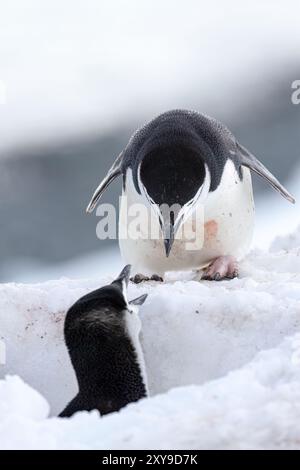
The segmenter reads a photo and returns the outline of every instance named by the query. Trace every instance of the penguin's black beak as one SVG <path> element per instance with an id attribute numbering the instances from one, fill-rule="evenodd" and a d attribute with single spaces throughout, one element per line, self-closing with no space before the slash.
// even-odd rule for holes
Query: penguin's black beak
<path id="1" fill-rule="evenodd" d="M 131 265 L 126 265 L 121 272 L 117 278 L 117 279 L 114 280 L 113 283 L 118 283 L 123 284 L 124 281 L 127 287 L 129 282 L 131 270 Z"/>
<path id="2" fill-rule="evenodd" d="M 164 245 L 165 249 L 166 257 L 169 257 L 174 241 L 175 236 L 173 223 L 172 225 L 171 223 L 166 225 L 163 232 L 164 240 Z"/>

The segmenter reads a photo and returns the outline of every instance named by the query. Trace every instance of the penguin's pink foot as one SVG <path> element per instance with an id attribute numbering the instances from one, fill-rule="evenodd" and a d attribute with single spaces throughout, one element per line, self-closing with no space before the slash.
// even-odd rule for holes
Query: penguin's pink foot
<path id="1" fill-rule="evenodd" d="M 202 276 L 202 280 L 209 280 L 220 281 L 226 279 L 232 279 L 238 276 L 238 264 L 236 260 L 233 256 L 221 256 L 213 261 L 209 266 L 204 272 Z"/>
<path id="2" fill-rule="evenodd" d="M 163 278 L 161 276 L 154 274 L 150 277 L 146 276 L 142 274 L 137 274 L 131 278 L 130 279 L 132 283 L 138 284 L 143 282 L 150 281 L 163 282 Z"/>

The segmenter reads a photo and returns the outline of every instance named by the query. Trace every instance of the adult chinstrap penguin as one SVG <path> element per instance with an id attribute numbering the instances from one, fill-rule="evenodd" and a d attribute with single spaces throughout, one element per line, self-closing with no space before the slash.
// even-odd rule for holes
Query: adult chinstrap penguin
<path id="1" fill-rule="evenodd" d="M 261 162 L 236 140 L 232 133 L 222 124 L 214 119 L 194 111 L 174 110 L 165 113 L 155 118 L 135 133 L 124 150 L 120 154 L 93 196 L 87 211 L 92 212 L 106 188 L 118 176 L 123 175 L 123 189 L 119 223 L 119 242 L 121 253 L 124 259 L 132 264 L 135 272 L 140 272 L 147 276 L 156 275 L 163 276 L 166 271 L 178 271 L 194 269 L 205 269 L 204 279 L 217 280 L 235 277 L 238 272 L 238 262 L 248 251 L 252 240 L 254 224 L 254 206 L 251 173 L 253 171 L 263 178 L 286 199 L 294 203 L 294 198 L 266 168 Z M 155 214 L 155 219 L 160 235 L 159 239 L 153 239 L 148 231 L 148 216 L 140 221 L 144 237 L 134 238 L 121 236 L 127 223 L 127 209 L 135 204 L 143 204 L 147 209 L 149 216 Z M 194 235 L 199 238 L 198 246 L 194 248 L 188 247 L 186 236 L 176 237 L 187 225 L 198 212 L 197 219 L 203 225 L 203 233 Z M 170 214 L 165 208 L 175 206 L 179 207 Z M 139 281 L 146 278 L 142 276 L 138 276 Z"/>
<path id="2" fill-rule="evenodd" d="M 85 410 L 90 411 L 95 409 L 99 411 L 101 415 L 117 411 L 128 404 L 147 396 L 147 381 L 142 350 L 139 340 L 139 336 L 141 325 L 138 315 L 138 306 L 143 304 L 147 296 L 145 294 L 132 301 L 128 302 L 126 292 L 130 274 L 130 266 L 126 266 L 117 279 L 110 284 L 86 295 L 76 302 L 69 310 L 66 316 L 64 330 L 65 341 L 76 376 L 79 390 L 77 395 L 68 405 L 60 415 L 60 417 L 70 417 L 76 412 Z"/>

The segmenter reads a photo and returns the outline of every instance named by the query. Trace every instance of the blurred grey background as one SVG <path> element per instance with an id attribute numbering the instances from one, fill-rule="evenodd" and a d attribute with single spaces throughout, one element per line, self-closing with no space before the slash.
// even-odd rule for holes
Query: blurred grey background
<path id="1" fill-rule="evenodd" d="M 0 281 L 36 281 L 63 276 L 90 277 L 113 272 L 120 263 L 116 241 L 99 241 L 96 237 L 97 217 L 85 215 L 85 208 L 93 191 L 134 130 L 156 114 L 172 108 L 189 108 L 204 112 L 225 122 L 243 144 L 259 157 L 276 176 L 299 196 L 300 170 L 299 147 L 300 107 L 291 103 L 292 82 L 300 78 L 300 6 L 298 1 L 253 1 L 247 5 L 237 0 L 218 2 L 168 0 L 147 2 L 143 1 L 49 0 L 2 0 L 0 8 L 0 81 L 5 89 L 5 98 L 0 106 L 1 137 L 0 142 Z M 255 246 L 264 246 L 277 234 L 289 232 L 300 223 L 299 207 L 291 207 L 277 195 L 273 195 L 268 187 L 255 179 L 258 218 Z M 120 181 L 112 184 L 103 201 L 117 203 L 121 188 Z"/>

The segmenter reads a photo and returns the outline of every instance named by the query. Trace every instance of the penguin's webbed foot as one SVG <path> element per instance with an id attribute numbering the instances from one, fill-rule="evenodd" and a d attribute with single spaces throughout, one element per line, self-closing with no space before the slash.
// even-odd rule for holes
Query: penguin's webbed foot
<path id="1" fill-rule="evenodd" d="M 131 278 L 130 279 L 132 283 L 138 284 L 143 282 L 152 281 L 159 282 L 163 282 L 163 278 L 161 276 L 154 274 L 150 277 L 139 273 L 137 274 Z"/>
<path id="2" fill-rule="evenodd" d="M 233 256 L 221 256 L 213 261 L 209 266 L 204 272 L 202 276 L 201 280 L 220 281 L 226 279 L 232 279 L 238 276 L 238 264 L 236 260 Z"/>

